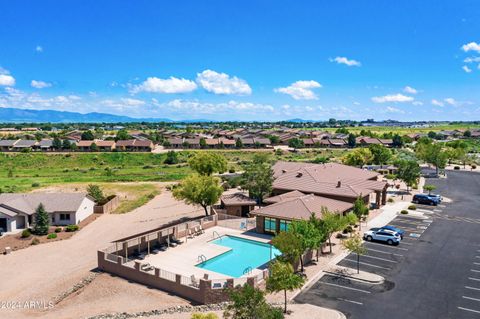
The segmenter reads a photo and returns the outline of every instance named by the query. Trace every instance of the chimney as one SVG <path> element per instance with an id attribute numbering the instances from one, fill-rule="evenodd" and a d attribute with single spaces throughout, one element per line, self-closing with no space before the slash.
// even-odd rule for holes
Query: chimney
<path id="1" fill-rule="evenodd" d="M 340 188 L 341 186 L 341 182 L 339 179 L 337 182 L 337 188 Z"/>
<path id="2" fill-rule="evenodd" d="M 282 173 L 286 173 L 287 171 L 284 169 L 282 169 Z"/>

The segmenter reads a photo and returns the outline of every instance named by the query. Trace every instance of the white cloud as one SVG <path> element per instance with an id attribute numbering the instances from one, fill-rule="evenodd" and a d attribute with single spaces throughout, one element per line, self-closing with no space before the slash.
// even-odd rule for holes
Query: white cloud
<path id="1" fill-rule="evenodd" d="M 140 84 L 131 86 L 130 91 L 133 94 L 141 92 L 174 94 L 172 93 L 185 93 L 193 91 L 198 87 L 193 81 L 182 78 L 181 79 L 173 77 L 166 79 L 162 79 L 155 77 L 150 77 Z"/>
<path id="2" fill-rule="evenodd" d="M 13 76 L 6 74 L 0 74 L 0 86 L 14 86 L 15 84 L 15 78 Z"/>
<path id="3" fill-rule="evenodd" d="M 467 73 L 471 73 L 473 71 L 467 66 L 465 65 L 461 68 Z"/>
<path id="4" fill-rule="evenodd" d="M 238 102 L 232 100 L 228 102 L 217 103 L 203 102 L 195 100 L 186 100 L 176 99 L 165 103 L 160 103 L 157 101 L 152 101 L 155 106 L 171 111 L 179 112 L 188 112 L 188 114 L 214 114 L 230 112 L 247 113 L 255 114 L 260 113 L 268 113 L 274 111 L 273 106 L 266 104 L 262 104 L 247 102 Z"/>
<path id="5" fill-rule="evenodd" d="M 53 85 L 50 83 L 42 81 L 32 80 L 30 86 L 31 84 L 31 87 L 40 89 L 45 88 L 51 87 Z"/>
<path id="6" fill-rule="evenodd" d="M 422 106 L 424 103 L 420 101 L 415 101 L 411 103 L 414 105 L 417 106 Z"/>
<path id="7" fill-rule="evenodd" d="M 460 48 L 464 51 L 467 52 L 471 51 L 475 51 L 480 53 L 480 44 L 479 44 L 475 42 L 471 42 L 467 44 L 465 44 Z"/>
<path id="8" fill-rule="evenodd" d="M 467 63 L 476 63 L 480 62 L 480 57 L 468 57 L 464 59 L 464 62 Z"/>
<path id="9" fill-rule="evenodd" d="M 458 102 L 453 98 L 445 98 L 444 101 L 448 104 L 453 106 L 457 106 L 458 104 Z"/>
<path id="10" fill-rule="evenodd" d="M 413 97 L 404 95 L 399 93 L 399 94 L 386 95 L 384 96 L 372 97 L 372 101 L 376 103 L 383 103 L 392 102 L 396 103 L 411 102 L 415 99 Z"/>
<path id="11" fill-rule="evenodd" d="M 443 107 L 444 105 L 444 103 L 436 99 L 432 99 L 431 102 L 432 105 Z"/>
<path id="12" fill-rule="evenodd" d="M 386 109 L 387 112 L 390 113 L 396 113 L 402 114 L 406 113 L 402 110 L 394 107 L 388 106 Z"/>
<path id="13" fill-rule="evenodd" d="M 361 66 L 361 63 L 358 61 L 351 59 L 346 58 L 348 57 L 335 57 L 334 59 L 330 59 L 330 62 L 335 62 L 338 64 L 344 64 L 348 66 Z"/>
<path id="14" fill-rule="evenodd" d="M 35 49 L 36 52 L 43 52 L 43 47 L 39 45 L 37 45 Z"/>
<path id="15" fill-rule="evenodd" d="M 406 93 L 413 94 L 417 94 L 418 92 L 418 90 L 412 87 L 408 86 L 407 86 L 402 90 Z"/>
<path id="16" fill-rule="evenodd" d="M 318 99 L 317 95 L 314 93 L 313 89 L 322 87 L 322 85 L 315 81 L 312 80 L 308 81 L 299 81 L 292 83 L 289 87 L 278 88 L 274 90 L 275 92 L 287 94 L 293 98 L 297 100 L 311 100 Z"/>
<path id="17" fill-rule="evenodd" d="M 246 81 L 235 76 L 231 77 L 225 73 L 219 73 L 215 71 L 207 69 L 202 72 L 197 74 L 196 80 L 199 85 L 207 91 L 215 94 L 219 94 L 223 95 L 226 94 L 249 95 L 253 92 L 251 88 Z"/>

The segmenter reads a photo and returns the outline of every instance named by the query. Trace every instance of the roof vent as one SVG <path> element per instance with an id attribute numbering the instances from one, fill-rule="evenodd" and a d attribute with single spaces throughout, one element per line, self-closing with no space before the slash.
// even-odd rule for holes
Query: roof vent
<path id="1" fill-rule="evenodd" d="M 297 177 L 298 178 L 303 176 L 303 173 L 301 172 L 297 172 L 296 178 Z"/>
<path id="2" fill-rule="evenodd" d="M 341 186 L 341 182 L 339 179 L 337 182 L 337 188 L 340 188 Z"/>
<path id="3" fill-rule="evenodd" d="M 286 173 L 287 171 L 284 169 L 282 169 L 282 173 Z"/>

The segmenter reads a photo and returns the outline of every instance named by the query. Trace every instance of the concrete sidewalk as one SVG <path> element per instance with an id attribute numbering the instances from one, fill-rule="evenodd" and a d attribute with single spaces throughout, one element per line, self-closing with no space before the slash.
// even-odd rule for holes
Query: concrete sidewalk
<path id="1" fill-rule="evenodd" d="M 384 282 L 384 277 L 376 274 L 362 271 L 359 273 L 357 273 L 357 270 L 352 268 L 337 265 L 333 265 L 323 271 L 327 274 L 349 278 L 360 281 L 362 281 L 374 284 L 379 284 Z"/>

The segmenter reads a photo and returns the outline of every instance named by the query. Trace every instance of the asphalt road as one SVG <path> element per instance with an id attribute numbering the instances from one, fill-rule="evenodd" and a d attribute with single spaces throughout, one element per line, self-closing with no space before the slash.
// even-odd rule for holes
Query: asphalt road
<path id="1" fill-rule="evenodd" d="M 480 318 L 480 174 L 464 172 L 448 172 L 448 179 L 428 179 L 427 183 L 434 184 L 439 188 L 434 192 L 450 198 L 454 202 L 436 207 L 418 207 L 432 217 L 426 222 L 407 216 L 399 216 L 391 223 L 407 230 L 407 235 L 400 245 L 393 247 L 376 243 L 366 243 L 369 250 L 367 256 L 361 256 L 361 270 L 379 273 L 387 279 L 383 285 L 372 285 L 333 276 L 324 276 L 308 290 L 297 296 L 296 301 L 338 309 L 351 318 L 372 318 L 383 317 L 391 319 L 402 318 Z M 338 263 L 343 266 L 356 267 L 356 256 L 350 255 Z"/>

